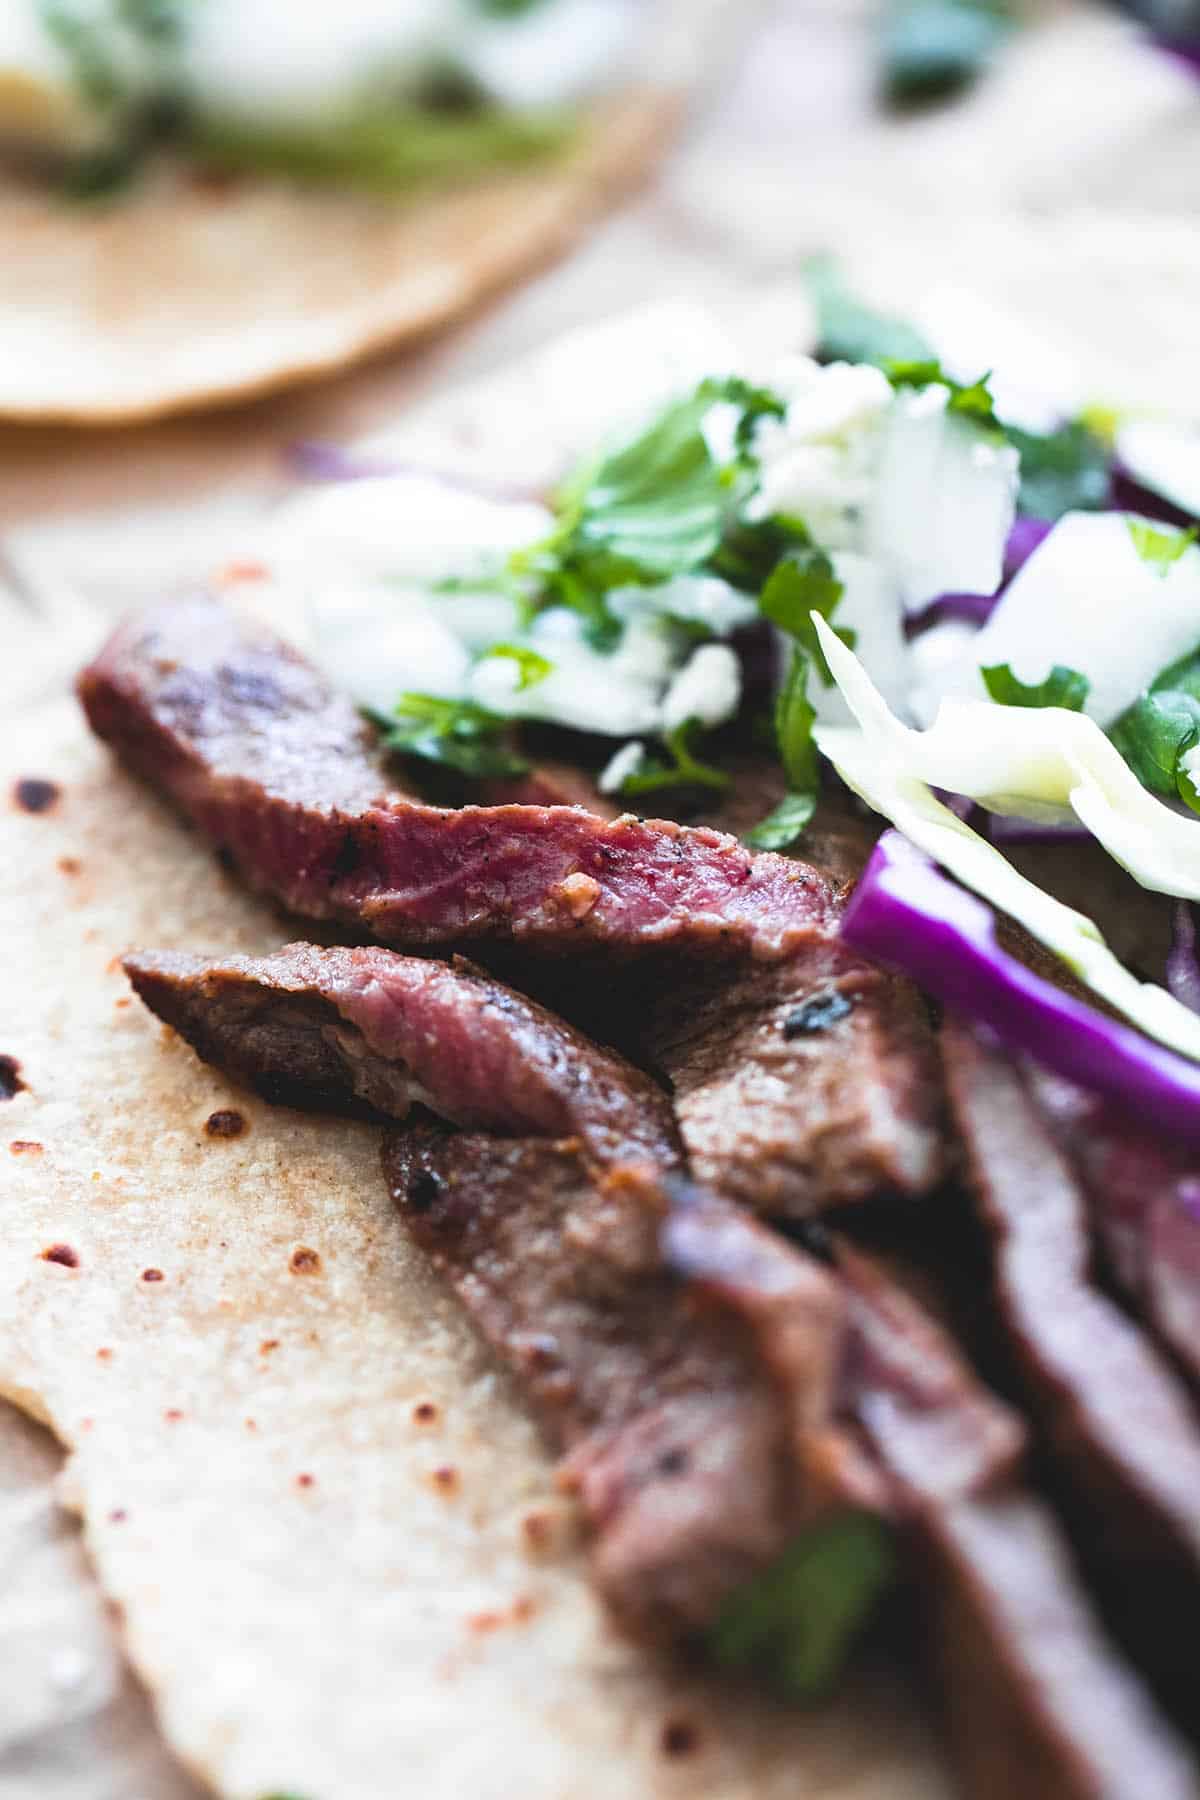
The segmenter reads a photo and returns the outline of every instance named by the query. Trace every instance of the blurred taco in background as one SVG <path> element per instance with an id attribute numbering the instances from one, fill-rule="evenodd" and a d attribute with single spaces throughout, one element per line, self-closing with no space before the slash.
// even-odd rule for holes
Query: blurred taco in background
<path id="1" fill-rule="evenodd" d="M 0 229 L 6 249 L 5 351 L 0 358 L 0 416 L 107 424 L 248 396 L 332 369 L 444 323 L 566 245 L 605 201 L 649 167 L 693 82 L 718 53 L 728 0 L 686 6 L 679 0 L 411 0 L 400 6 L 360 0 L 334 8 L 289 8 L 271 0 L 19 0 L 0 16 Z"/>

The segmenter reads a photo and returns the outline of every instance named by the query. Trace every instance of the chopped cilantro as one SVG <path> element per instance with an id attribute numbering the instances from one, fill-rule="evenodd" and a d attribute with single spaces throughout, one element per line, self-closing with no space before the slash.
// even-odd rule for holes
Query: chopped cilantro
<path id="1" fill-rule="evenodd" d="M 670 762 L 646 757 L 622 782 L 620 792 L 623 796 L 634 797 L 664 790 L 694 787 L 701 787 L 712 790 L 725 790 L 730 784 L 730 777 L 724 772 L 700 760 L 695 751 L 694 742 L 700 728 L 696 720 L 691 719 L 664 737 L 664 744 L 671 758 Z"/>
<path id="2" fill-rule="evenodd" d="M 416 757 L 476 778 L 508 777 L 526 773 L 530 764 L 513 749 L 510 722 L 474 703 L 408 692 L 401 697 L 393 717 L 375 720 L 381 726 L 383 750 Z"/>
<path id="3" fill-rule="evenodd" d="M 484 656 L 484 660 L 497 659 L 509 660 L 516 665 L 518 679 L 515 691 L 523 692 L 542 681 L 553 671 L 554 665 L 550 660 L 528 647 L 507 643 L 497 643 L 489 647 Z"/>
<path id="4" fill-rule="evenodd" d="M 948 413 L 963 416 L 982 426 L 998 432 L 1000 428 L 995 412 L 994 401 L 988 386 L 989 375 L 985 375 L 968 384 L 960 383 L 946 373 L 936 358 L 913 361 L 888 361 L 882 367 L 895 388 L 908 387 L 923 388 L 937 383 L 949 389 Z"/>
<path id="5" fill-rule="evenodd" d="M 742 519 L 735 515 L 727 520 L 720 545 L 710 560 L 709 570 L 743 592 L 758 596 L 782 557 L 794 550 L 811 546 L 812 541 L 802 521 L 779 516 L 755 521 Z"/>
<path id="6" fill-rule="evenodd" d="M 735 430 L 735 447 L 742 457 L 749 458 L 752 453 L 754 432 L 759 420 L 766 417 L 781 419 L 786 416 L 786 404 L 779 395 L 764 387 L 755 385 L 738 376 L 705 380 L 698 393 L 714 403 L 732 404 L 739 409 L 740 415 Z"/>
<path id="7" fill-rule="evenodd" d="M 788 671 L 776 702 L 775 717 L 777 744 L 790 791 L 807 795 L 817 793 L 819 775 L 817 755 L 812 735 L 815 712 L 807 697 L 808 655 L 797 645 L 793 649 Z"/>
<path id="8" fill-rule="evenodd" d="M 1194 526 L 1185 530 L 1156 526 L 1144 520 L 1129 516 L 1127 523 L 1130 536 L 1141 560 L 1161 578 L 1165 578 L 1170 568 L 1197 540 L 1200 530 Z"/>
<path id="9" fill-rule="evenodd" d="M 896 104 L 911 104 L 942 98 L 969 84 L 984 71 L 1014 25 L 1012 0 L 889 0 L 884 14 L 880 48 L 882 80 L 886 97 Z"/>
<path id="10" fill-rule="evenodd" d="M 1150 691 L 1154 693 L 1175 692 L 1186 694 L 1200 702 L 1200 647 L 1167 667 L 1152 683 Z"/>
<path id="11" fill-rule="evenodd" d="M 824 686 L 833 686 L 833 680 L 812 624 L 812 615 L 815 611 L 828 622 L 844 591 L 844 584 L 836 578 L 830 558 L 822 551 L 810 547 L 790 553 L 778 564 L 763 587 L 759 602 L 762 613 L 799 643 L 808 653 Z M 843 630 L 837 634 L 852 648 L 856 638 L 853 631 Z"/>
<path id="12" fill-rule="evenodd" d="M 709 1652 L 718 1666 L 758 1671 L 792 1699 L 815 1698 L 827 1691 L 839 1674 L 852 1645 L 893 1574 L 894 1556 L 887 1528 L 869 1514 L 851 1512 L 810 1528 L 764 1571 L 745 1584 L 727 1602 L 707 1636 Z"/>
<path id="13" fill-rule="evenodd" d="M 790 848 L 799 840 L 810 823 L 816 808 L 818 796 L 815 791 L 790 793 L 756 826 L 745 835 L 745 842 L 755 850 L 782 851 Z"/>
<path id="14" fill-rule="evenodd" d="M 1122 714 L 1108 734 L 1141 783 L 1151 791 L 1164 796 L 1180 795 L 1192 805 L 1193 786 L 1181 784 L 1181 759 L 1200 742 L 1200 700 L 1185 692 L 1151 692 L 1142 696 Z"/>
<path id="15" fill-rule="evenodd" d="M 1024 684 L 1015 675 L 1008 663 L 981 668 L 980 673 L 991 699 L 1003 705 L 1014 707 L 1041 708 L 1053 707 L 1076 712 L 1082 710 L 1090 690 L 1090 682 L 1083 674 L 1067 666 L 1055 664 L 1043 681 L 1035 684 Z"/>
<path id="16" fill-rule="evenodd" d="M 1020 455 L 1020 512 L 1053 522 L 1070 510 L 1102 510 L 1108 503 L 1110 480 L 1110 451 L 1098 433 L 1083 418 L 1071 421 L 1052 432 L 1041 434 L 1006 425 L 1006 435 Z"/>
<path id="17" fill-rule="evenodd" d="M 932 348 L 917 330 L 902 319 L 876 311 L 853 294 L 845 284 L 835 260 L 824 256 L 810 259 L 804 268 L 808 286 L 818 316 L 818 358 L 826 362 L 870 363 L 881 367 L 890 362 L 915 363 L 933 356 Z"/>

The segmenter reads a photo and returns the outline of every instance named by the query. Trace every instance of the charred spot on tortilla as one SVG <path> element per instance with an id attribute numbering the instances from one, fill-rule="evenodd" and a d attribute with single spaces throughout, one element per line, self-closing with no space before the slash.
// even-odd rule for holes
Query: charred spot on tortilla
<path id="1" fill-rule="evenodd" d="M 37 1156 L 43 1154 L 44 1146 L 40 1141 L 29 1139 L 14 1139 L 9 1144 L 10 1153 L 15 1156 Z"/>
<path id="2" fill-rule="evenodd" d="M 60 785 L 48 779 L 33 777 L 22 777 L 17 780 L 13 788 L 13 800 L 18 809 L 33 815 L 45 814 L 54 808 L 61 795 Z"/>
<path id="3" fill-rule="evenodd" d="M 163 1272 L 159 1269 L 154 1267 L 150 1267 L 143 1270 L 141 1276 L 141 1280 L 146 1283 L 161 1283 L 165 1278 Z"/>
<path id="4" fill-rule="evenodd" d="M 26 1090 L 27 1086 L 21 1075 L 21 1063 L 14 1057 L 7 1054 L 0 1054 L 0 1101 L 13 1099 L 17 1093 Z"/>
<path id="5" fill-rule="evenodd" d="M 78 1268 L 80 1260 L 78 1254 L 73 1247 L 65 1243 L 56 1243 L 41 1252 L 41 1260 L 71 1269 Z"/>
<path id="6" fill-rule="evenodd" d="M 206 1135 L 211 1138 L 226 1139 L 238 1137 L 244 1133 L 247 1128 L 247 1122 L 242 1113 L 235 1109 L 218 1109 L 207 1117 L 204 1128 Z"/>
<path id="7" fill-rule="evenodd" d="M 305 1246 L 299 1246 L 293 1251 L 289 1260 L 289 1267 L 294 1274 L 314 1274 L 319 1272 L 321 1267 L 321 1256 L 316 1250 Z"/>

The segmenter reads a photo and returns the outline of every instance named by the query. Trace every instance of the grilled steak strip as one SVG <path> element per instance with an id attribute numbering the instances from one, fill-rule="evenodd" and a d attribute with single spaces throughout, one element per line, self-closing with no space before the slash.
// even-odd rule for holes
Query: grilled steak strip
<path id="1" fill-rule="evenodd" d="M 893 1490 L 907 1540 L 964 1788 L 977 1800 L 1186 1800 L 1200 1792 L 1195 1767 L 1139 1681 L 1112 1648 L 1080 1587 L 1066 1543 L 1052 1513 L 1022 1485 L 1024 1434 L 1018 1419 L 979 1385 L 949 1337 L 912 1298 L 873 1262 L 839 1243 L 833 1257 L 847 1307 L 847 1353 L 842 1372 L 840 1412 L 857 1420 Z M 663 1236 L 669 1262 L 748 1322 L 769 1362 L 788 1365 L 789 1309 L 779 1305 L 771 1267 L 746 1240 L 746 1221 L 723 1202 L 704 1199 L 676 1211 Z"/>
<path id="2" fill-rule="evenodd" d="M 874 967 L 839 939 L 820 943 L 784 964 L 694 968 L 686 978 L 659 982 L 636 1015 L 643 1018 L 642 1044 L 646 1057 L 671 1079 L 682 1136 L 697 1177 L 754 1210 L 795 1218 L 885 1192 L 926 1193 L 945 1172 L 944 1092 L 937 1048 L 924 999 L 906 978 Z M 805 858 L 825 875 L 840 904 L 869 857 L 876 830 L 842 802 L 826 797 L 804 837 Z M 761 757 L 736 764 L 729 798 L 711 820 L 713 825 L 743 832 L 782 798 L 782 772 Z"/>
<path id="3" fill-rule="evenodd" d="M 627 950 L 676 943 L 713 952 L 745 948 L 767 957 L 788 954 L 835 929 L 829 884 L 803 863 L 771 855 L 753 856 L 729 835 L 626 815 L 610 821 L 568 805 L 433 808 L 391 786 L 375 755 L 373 735 L 357 714 L 296 651 L 209 596 L 161 605 L 124 622 L 79 679 L 78 690 L 92 729 L 235 862 L 249 883 L 304 916 L 332 920 L 402 946 L 512 936 L 541 949 L 599 943 Z"/>
<path id="4" fill-rule="evenodd" d="M 963 1772 L 979 1800 L 1196 1800 L 1195 1772 L 1133 1675 L 1112 1652 L 1081 1594 L 1053 1519 L 1020 1485 L 1021 1424 L 981 1389 L 943 1334 L 864 1259 L 842 1250 L 837 1273 L 825 1270 L 728 1204 L 688 1187 L 661 1231 L 667 1198 L 635 1171 L 616 1171 L 597 1186 L 575 1144 L 449 1137 L 431 1128 L 390 1138 L 384 1170 L 408 1227 L 464 1303 L 482 1334 L 518 1376 L 552 1443 L 568 1452 L 563 1470 L 595 1532 L 592 1571 L 626 1626 L 661 1636 L 701 1630 L 745 1580 L 772 1562 L 804 1525 L 847 1505 L 905 1517 L 934 1616 Z"/>
<path id="5" fill-rule="evenodd" d="M 601 1163 L 632 1157 L 671 1167 L 681 1156 L 669 1100 L 646 1075 L 460 958 L 450 966 L 373 947 L 320 949 L 300 942 L 264 958 L 234 956 L 221 960 L 171 951 L 130 955 L 123 965 L 142 1001 L 190 1042 L 202 1058 L 226 1070 L 275 1102 L 337 1110 L 367 1108 L 400 1119 L 418 1102 L 462 1126 L 513 1135 L 578 1135 L 592 1158 Z"/>
<path id="6" fill-rule="evenodd" d="M 735 969 L 695 969 L 660 986 L 645 1014 L 641 1045 L 647 1060 L 670 1079 L 682 1137 L 696 1176 L 756 1211 L 796 1218 L 889 1191 L 919 1195 L 934 1186 L 944 1170 L 943 1089 L 935 1041 L 921 996 L 907 981 L 871 966 L 837 940 L 814 945 L 786 963 L 743 965 Z"/>
<path id="7" fill-rule="evenodd" d="M 1194 1707 L 1197 1689 L 1195 1626 L 1200 1607 L 1200 1429 L 1184 1388 L 1124 1313 L 1091 1284 L 1087 1208 L 1081 1191 L 1013 1067 L 959 1025 L 945 1031 L 947 1075 L 951 1099 L 966 1147 L 970 1175 L 992 1243 L 999 1312 L 1031 1405 L 1061 1476 L 1063 1505 L 1071 1514 L 1080 1543 L 1105 1585 L 1110 1610 L 1145 1662 L 1182 1705 Z"/>
<path id="8" fill-rule="evenodd" d="M 760 1248 L 774 1257 L 791 1317 L 792 1384 L 787 1400 L 739 1319 L 696 1306 L 684 1283 L 663 1268 L 658 1241 L 664 1199 L 655 1182 L 628 1168 L 596 1181 L 577 1141 L 506 1141 L 443 1134 L 430 1127 L 388 1137 L 384 1152 L 385 1175 L 409 1230 L 466 1306 L 482 1335 L 517 1374 L 551 1444 L 566 1454 L 564 1476 L 594 1529 L 593 1570 L 598 1585 L 625 1625 L 640 1635 L 678 1638 L 706 1628 L 730 1593 L 776 1557 L 805 1522 L 836 1508 L 884 1505 L 880 1483 L 853 1442 L 831 1430 L 820 1470 L 802 1468 L 797 1446 L 828 1414 L 840 1353 L 844 1308 L 837 1285 L 825 1271 L 758 1227 Z"/>
<path id="9" fill-rule="evenodd" d="M 1031 1064 L 1025 1071 L 1027 1082 L 1060 1147 L 1067 1153 L 1083 1182 L 1107 1265 L 1121 1289 L 1174 1354 L 1192 1380 L 1200 1384 L 1200 1170 L 1192 1159 L 1142 1132 L 1134 1121 L 1117 1116 L 1105 1100 L 1046 1070 Z"/>

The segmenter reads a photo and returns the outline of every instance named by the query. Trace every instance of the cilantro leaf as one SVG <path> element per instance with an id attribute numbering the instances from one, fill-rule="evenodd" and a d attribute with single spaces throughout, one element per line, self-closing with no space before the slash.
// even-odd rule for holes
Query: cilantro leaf
<path id="1" fill-rule="evenodd" d="M 1200 646 L 1162 671 L 1151 684 L 1151 693 L 1176 692 L 1187 694 L 1200 702 Z"/>
<path id="2" fill-rule="evenodd" d="M 642 579 L 665 579 L 701 564 L 717 549 L 728 492 L 700 427 L 713 401 L 701 393 L 668 408 L 640 437 L 599 463 L 579 501 L 571 537 L 573 550 L 584 559 L 597 552 L 629 566 Z"/>
<path id="3" fill-rule="evenodd" d="M 1093 429 L 1080 418 L 1044 435 L 1007 425 L 1005 435 L 1020 455 L 1020 479 L 1019 508 L 1022 513 L 1053 522 L 1071 510 L 1102 510 L 1108 503 L 1111 459 L 1109 449 Z"/>
<path id="4" fill-rule="evenodd" d="M 732 1594 L 706 1637 L 709 1651 L 718 1666 L 760 1671 L 778 1688 L 796 1698 L 816 1697 L 828 1689 L 838 1676 L 854 1640 L 893 1574 L 894 1556 L 887 1528 L 869 1514 L 850 1512 L 805 1530 L 771 1565 Z"/>
<path id="5" fill-rule="evenodd" d="M 988 386 L 989 375 L 985 375 L 968 384 L 960 383 L 946 373 L 937 358 L 912 361 L 888 361 L 882 366 L 894 388 L 910 387 L 922 388 L 935 384 L 944 385 L 949 391 L 947 412 L 965 417 L 984 427 L 999 432 L 1001 428 L 994 409 L 994 401 Z"/>
<path id="6" fill-rule="evenodd" d="M 1161 578 L 1165 578 L 1170 568 L 1200 536 L 1200 529 L 1194 526 L 1185 530 L 1157 526 L 1138 518 L 1128 517 L 1126 523 L 1135 548 L 1141 560 Z"/>
<path id="7" fill-rule="evenodd" d="M 908 104 L 942 98 L 962 88 L 982 74 L 1014 25 L 1012 0 L 890 0 L 884 18 L 880 51 L 884 92 L 893 103 Z"/>
<path id="8" fill-rule="evenodd" d="M 902 319 L 876 311 L 853 294 L 845 283 L 834 259 L 827 257 L 810 258 L 804 270 L 810 295 L 817 311 L 819 360 L 871 363 L 881 367 L 890 362 L 917 362 L 933 356 L 932 348 L 919 332 Z"/>
<path id="9" fill-rule="evenodd" d="M 792 553 L 778 564 L 763 588 L 759 602 L 761 612 L 805 648 L 824 686 L 833 686 L 833 678 L 817 638 L 811 615 L 815 611 L 828 622 L 844 591 L 844 584 L 836 577 L 831 560 L 823 551 L 812 547 Z M 839 630 L 838 634 L 851 648 L 856 639 L 853 630 Z"/>
<path id="10" fill-rule="evenodd" d="M 501 659 L 513 662 L 516 666 L 518 676 L 516 690 L 519 694 L 542 681 L 553 672 L 554 664 L 548 659 L 529 647 L 506 643 L 496 643 L 487 649 L 481 660 Z"/>
<path id="11" fill-rule="evenodd" d="M 788 671 L 776 702 L 775 723 L 778 748 L 790 791 L 795 793 L 817 795 L 819 781 L 819 767 L 812 733 L 816 715 L 807 695 L 809 658 L 803 649 L 797 646 L 793 650 Z"/>
<path id="12" fill-rule="evenodd" d="M 485 778 L 513 776 L 527 773 L 530 763 L 513 749 L 511 722 L 473 703 L 417 693 L 404 693 L 397 705 L 393 719 L 376 719 L 382 730 L 381 747 L 386 751 L 417 757 L 472 777 Z"/>
<path id="13" fill-rule="evenodd" d="M 709 569 L 743 592 L 759 596 L 779 561 L 791 551 L 812 546 L 812 540 L 802 521 L 779 516 L 757 521 L 745 520 L 735 515 L 727 519 L 719 548 L 709 560 Z"/>
<path id="14" fill-rule="evenodd" d="M 1179 793 L 1192 804 L 1189 795 L 1180 785 L 1180 758 L 1200 742 L 1200 700 L 1184 692 L 1146 693 L 1124 712 L 1109 732 L 1113 743 L 1145 787 L 1160 795 L 1173 796 Z"/>
<path id="15" fill-rule="evenodd" d="M 735 431 L 735 447 L 743 458 L 749 457 L 752 451 L 754 431 L 759 421 L 766 417 L 781 419 L 786 416 L 786 405 L 782 398 L 771 390 L 751 383 L 740 377 L 733 376 L 722 378 L 710 378 L 700 385 L 699 394 L 714 403 L 734 404 L 741 412 Z"/>
<path id="16" fill-rule="evenodd" d="M 818 795 L 813 791 L 805 793 L 790 792 L 760 823 L 745 834 L 745 841 L 750 848 L 772 851 L 784 851 L 798 842 L 811 821 L 816 809 Z"/>
<path id="17" fill-rule="evenodd" d="M 620 791 L 623 796 L 634 797 L 658 791 L 688 787 L 698 787 L 723 791 L 731 785 L 728 774 L 700 760 L 695 751 L 694 741 L 700 730 L 698 721 L 691 719 L 665 736 L 663 742 L 672 760 L 668 763 L 658 759 L 646 758 L 621 784 Z"/>
<path id="18" fill-rule="evenodd" d="M 1003 705 L 1033 708 L 1054 707 L 1076 712 L 1082 711 L 1090 689 L 1090 681 L 1079 672 L 1064 665 L 1055 664 L 1043 680 L 1035 684 L 1025 684 L 1015 676 L 1009 664 L 1005 663 L 981 668 L 980 673 L 991 699 Z"/>

